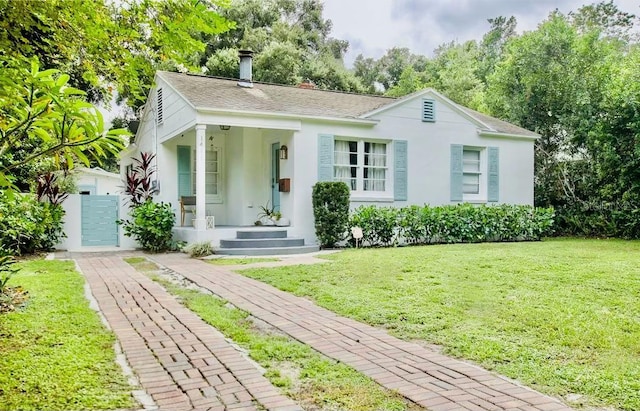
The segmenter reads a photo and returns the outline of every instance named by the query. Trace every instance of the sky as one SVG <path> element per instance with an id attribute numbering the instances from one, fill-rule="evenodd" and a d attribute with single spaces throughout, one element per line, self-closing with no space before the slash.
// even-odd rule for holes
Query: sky
<path id="1" fill-rule="evenodd" d="M 454 40 L 461 43 L 473 39 L 480 40 L 489 27 L 487 19 L 499 16 L 515 16 L 518 23 L 517 32 L 533 30 L 556 8 L 563 13 L 576 10 L 584 4 L 590 4 L 599 1 L 579 0 L 324 0 L 324 17 L 333 21 L 332 37 L 349 41 L 350 45 L 345 61 L 346 65 L 350 67 L 358 54 L 362 54 L 366 57 L 378 58 L 394 46 L 407 47 L 415 54 L 431 56 L 434 49 L 439 45 Z M 613 0 L 619 9 L 640 16 L 640 3 L 636 0 Z"/>

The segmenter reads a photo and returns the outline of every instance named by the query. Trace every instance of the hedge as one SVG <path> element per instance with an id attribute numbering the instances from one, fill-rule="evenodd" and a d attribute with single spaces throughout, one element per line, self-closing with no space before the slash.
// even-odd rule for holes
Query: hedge
<path id="1" fill-rule="evenodd" d="M 473 243 L 495 241 L 533 241 L 551 233 L 554 219 L 554 210 L 550 208 L 535 208 L 531 206 L 515 205 L 477 206 L 467 203 L 458 205 L 432 206 L 409 206 L 401 208 L 369 206 L 361 206 L 351 212 L 348 228 L 361 227 L 363 232 L 362 244 L 370 246 L 387 246 L 401 244 Z M 354 240 L 349 233 L 348 240 L 353 244 Z"/>

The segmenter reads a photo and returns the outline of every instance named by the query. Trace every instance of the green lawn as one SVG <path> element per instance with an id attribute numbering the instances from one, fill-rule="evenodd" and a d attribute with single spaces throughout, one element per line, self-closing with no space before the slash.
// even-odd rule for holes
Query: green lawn
<path id="1" fill-rule="evenodd" d="M 9 286 L 22 286 L 29 292 L 30 298 L 24 308 L 19 311 L 0 315 L 0 410 L 110 410 L 136 407 L 131 395 L 132 389 L 127 383 L 120 368 L 115 364 L 115 355 L 113 350 L 114 336 L 104 328 L 97 314 L 89 306 L 84 296 L 83 279 L 75 270 L 72 262 L 38 260 L 19 263 L 21 271 L 10 280 Z"/>
<path id="2" fill-rule="evenodd" d="M 349 250 L 328 257 L 333 264 L 243 270 L 243 274 L 261 280 L 298 295 L 308 296 L 326 308 L 376 326 L 385 327 L 395 335 L 408 340 L 420 340 L 441 345 L 446 353 L 473 361 L 549 394 L 562 395 L 576 393 L 584 396 L 573 405 L 608 405 L 628 410 L 640 410 L 640 241 L 559 239 L 528 243 L 468 244 L 379 249 Z"/>
<path id="3" fill-rule="evenodd" d="M 280 387 L 283 392 L 306 409 L 315 410 L 341 410 L 364 411 L 372 410 L 407 411 L 420 410 L 418 406 L 406 400 L 396 393 L 383 388 L 369 378 L 345 365 L 325 358 L 307 346 L 283 335 L 275 334 L 270 328 L 256 325 L 246 312 L 229 306 L 226 301 L 213 296 L 179 286 L 158 275 L 158 267 L 143 258 L 130 258 L 125 260 L 136 268 L 164 286 L 170 293 L 178 297 L 183 304 L 234 342 L 248 351 L 250 357 L 267 370 L 265 376 L 276 386 Z"/>

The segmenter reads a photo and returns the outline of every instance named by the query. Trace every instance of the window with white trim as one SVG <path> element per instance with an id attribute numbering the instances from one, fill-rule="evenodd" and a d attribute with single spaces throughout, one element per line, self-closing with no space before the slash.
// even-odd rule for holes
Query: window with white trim
<path id="1" fill-rule="evenodd" d="M 361 140 L 353 140 L 349 141 L 336 139 L 334 145 L 334 180 L 345 182 L 350 187 L 351 191 L 374 192 L 383 192 L 387 191 L 388 164 L 387 143 L 374 142 Z"/>
<path id="2" fill-rule="evenodd" d="M 205 193 L 207 197 L 207 202 L 211 202 L 222 201 L 222 178 L 221 174 L 222 166 L 222 155 L 220 146 L 207 149 L 205 156 Z M 196 153 L 194 149 L 192 157 L 192 192 L 196 194 Z"/>
<path id="3" fill-rule="evenodd" d="M 462 181 L 463 187 L 463 196 L 465 200 L 478 200 L 484 197 L 486 176 L 484 172 L 486 166 L 482 148 L 465 146 L 463 149 L 463 177 Z"/>

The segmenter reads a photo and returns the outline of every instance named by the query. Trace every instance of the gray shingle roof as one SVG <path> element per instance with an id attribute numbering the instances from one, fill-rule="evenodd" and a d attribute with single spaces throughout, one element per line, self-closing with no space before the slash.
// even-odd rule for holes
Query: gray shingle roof
<path id="1" fill-rule="evenodd" d="M 215 109 L 323 117 L 354 119 L 390 104 L 397 102 L 396 98 L 339 92 L 255 82 L 253 88 L 242 88 L 237 85 L 238 80 L 162 71 L 157 74 L 170 84 L 195 107 L 201 109 Z M 500 133 L 530 137 L 538 137 L 536 133 L 456 104 L 461 110 Z"/>
<path id="2" fill-rule="evenodd" d="M 254 88 L 244 88 L 237 86 L 238 80 L 225 79 L 196 75 L 167 72 L 159 72 L 160 76 L 167 81 L 192 104 L 198 108 L 222 109 L 231 110 L 244 110 L 252 112 L 262 112 L 324 117 L 347 118 L 357 118 L 362 115 L 396 100 L 388 97 L 362 95 L 329 91 L 304 89 L 295 87 L 254 82 Z"/>
<path id="3" fill-rule="evenodd" d="M 507 122 L 487 115 L 468 108 L 460 105 L 457 106 L 459 107 L 469 115 L 486 124 L 497 132 L 513 135 L 519 135 L 529 137 L 539 137 L 539 135 L 531 131 Z"/>

